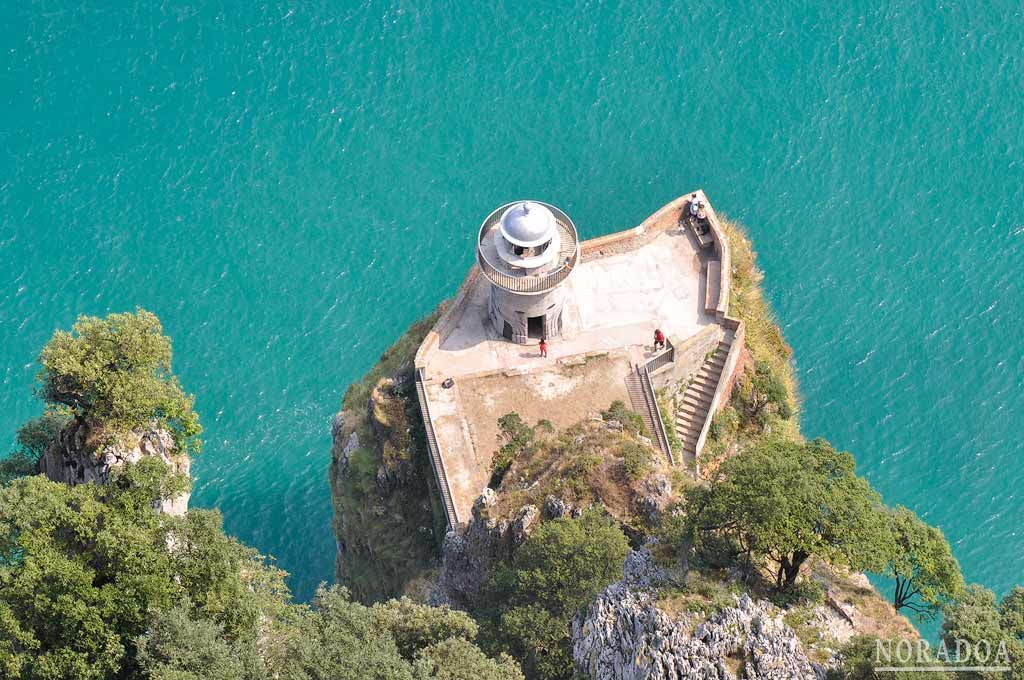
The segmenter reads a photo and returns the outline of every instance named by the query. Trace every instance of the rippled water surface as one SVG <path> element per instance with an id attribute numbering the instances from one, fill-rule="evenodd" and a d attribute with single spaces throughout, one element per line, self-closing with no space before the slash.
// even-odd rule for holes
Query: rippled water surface
<path id="1" fill-rule="evenodd" d="M 175 343 L 175 368 L 196 400 L 207 431 L 193 504 L 222 510 L 228 531 L 278 558 L 300 597 L 333 575 L 328 484 L 329 422 L 344 391 L 406 326 L 453 292 L 471 263 L 474 229 L 493 206 L 523 195 L 553 202 L 573 216 L 586 238 L 631 226 L 675 196 L 702 185 L 720 210 L 746 223 L 761 253 L 767 288 L 797 359 L 805 402 L 804 429 L 849 449 L 888 502 L 906 504 L 946 531 L 969 578 L 1003 592 L 1022 574 L 1024 309 L 1024 17 L 1019 2 L 950 3 L 928 10 L 921 3 L 856 1 L 829 10 L 825 3 L 643 4 L 623 9 L 600 3 L 398 4 L 278 3 L 260 9 L 233 3 L 10 3 L 0 41 L 0 438 L 13 444 L 15 428 L 41 408 L 32 398 L 34 356 L 55 328 L 69 326 L 76 316 L 145 307 L 159 314 Z"/>

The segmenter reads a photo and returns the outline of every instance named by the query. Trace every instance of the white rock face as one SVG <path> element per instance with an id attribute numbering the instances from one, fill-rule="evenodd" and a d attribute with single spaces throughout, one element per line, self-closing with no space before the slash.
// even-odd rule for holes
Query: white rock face
<path id="1" fill-rule="evenodd" d="M 135 430 L 120 443 L 105 445 L 90 453 L 86 441 L 88 428 L 74 421 L 61 432 L 46 450 L 40 460 L 40 471 L 50 480 L 71 485 L 93 482 L 103 483 L 107 481 L 112 470 L 127 463 L 136 463 L 144 457 L 158 457 L 175 472 L 188 476 L 190 472 L 190 460 L 187 455 L 177 455 L 173 453 L 174 441 L 170 433 L 164 429 L 151 428 Z M 164 499 L 156 509 L 169 515 L 180 516 L 187 512 L 190 493 L 186 492 L 172 499 Z"/>
<path id="2" fill-rule="evenodd" d="M 746 595 L 737 598 L 736 606 L 715 613 L 694 628 L 691 620 L 673 620 L 658 609 L 647 587 L 659 577 L 646 550 L 642 549 L 627 557 L 625 578 L 605 590 L 587 609 L 586 618 L 573 620 L 573 656 L 579 670 L 594 680 L 734 680 L 737 676 L 767 680 L 822 680 L 825 676 L 824 669 L 809 662 L 796 635 L 781 621 L 781 614 L 766 602 L 756 602 Z"/>

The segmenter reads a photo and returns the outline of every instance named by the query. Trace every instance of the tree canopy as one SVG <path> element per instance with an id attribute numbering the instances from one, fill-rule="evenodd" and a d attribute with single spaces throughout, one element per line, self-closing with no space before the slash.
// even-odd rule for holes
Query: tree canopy
<path id="1" fill-rule="evenodd" d="M 522 680 L 523 676 L 517 664 L 508 656 L 490 659 L 471 642 L 477 635 L 477 626 L 467 614 L 445 608 L 435 608 L 403 600 L 368 607 L 352 602 L 347 591 L 338 587 L 320 587 L 311 607 L 300 607 L 297 624 L 282 636 L 281 662 L 276 666 L 283 678 L 290 680 L 318 680 L 322 678 L 346 678 L 373 680 L 426 680 L 437 677 L 453 680 Z"/>
<path id="2" fill-rule="evenodd" d="M 812 555 L 851 568 L 877 570 L 891 552 L 891 543 L 880 498 L 865 480 L 856 475 L 852 455 L 836 451 L 822 439 L 804 443 L 771 438 L 722 462 L 711 485 L 694 487 L 687 492 L 688 520 L 695 535 L 711 533 L 724 534 L 736 540 L 742 552 L 756 559 L 766 558 L 775 564 L 775 586 L 784 591 L 794 584 L 802 564 Z"/>
<path id="3" fill-rule="evenodd" d="M 485 636 L 492 647 L 510 654 L 520 660 L 529 677 L 544 680 L 573 677 L 573 667 L 570 643 L 570 621 L 579 608 L 589 603 L 597 592 L 620 577 L 622 564 L 629 549 L 628 541 L 619 526 L 601 511 L 593 510 L 578 518 L 564 518 L 543 522 L 515 553 L 509 564 L 500 564 L 484 588 L 483 602 L 477 614 L 485 623 Z"/>
<path id="4" fill-rule="evenodd" d="M 938 608 L 958 595 L 964 584 L 958 563 L 941 531 L 923 522 L 912 511 L 900 506 L 890 512 L 889 527 L 895 544 L 884 573 L 895 581 L 893 604 L 897 611 L 905 608 L 921 616 L 927 616 L 937 612 Z"/>
<path id="5" fill-rule="evenodd" d="M 95 680 L 114 678 L 173 680 L 239 680 L 345 678 L 487 680 L 523 680 L 517 664 L 508 657 L 488 658 L 473 642 L 478 626 L 466 613 L 399 600 L 368 607 L 352 602 L 344 588 L 321 588 L 311 606 L 291 604 L 281 573 L 258 554 L 223 533 L 219 513 L 193 509 L 183 518 L 153 512 L 153 502 L 174 492 L 185 481 L 171 474 L 164 462 L 151 458 L 116 470 L 108 484 L 62 485 L 38 476 L 18 478 L 0 489 L 0 677 L 22 680 Z"/>
<path id="6" fill-rule="evenodd" d="M 0 460 L 0 485 L 21 476 L 35 474 L 38 470 L 39 460 L 48 445 L 53 441 L 68 422 L 70 415 L 67 409 L 61 406 L 48 406 L 42 415 L 25 423 L 17 432 L 18 449 L 6 458 Z"/>
<path id="7" fill-rule="evenodd" d="M 154 422 L 174 435 L 176 446 L 186 452 L 197 452 L 201 446 L 198 437 L 202 429 L 193 407 L 193 398 L 185 393 L 171 370 L 171 343 L 156 315 L 139 308 L 135 313 L 112 314 L 104 318 L 80 316 L 69 332 L 61 330 L 56 331 L 40 353 L 39 394 L 48 404 L 65 406 L 72 415 L 94 426 L 112 430 L 140 428 Z"/>
<path id="8" fill-rule="evenodd" d="M 222 626 L 230 636 L 252 635 L 259 612 L 267 611 L 270 603 L 279 603 L 285 591 L 281 575 L 254 552 L 222 533 L 218 513 L 196 510 L 181 519 L 154 512 L 153 502 L 178 492 L 188 481 L 169 473 L 166 465 L 157 459 L 145 459 L 138 464 L 115 470 L 110 483 L 72 486 L 51 482 L 40 476 L 20 478 L 0 489 L 0 637 L 15 641 L 0 651 L 0 666 L 8 669 L 8 677 L 78 679 L 115 677 L 125 669 L 135 668 L 134 639 L 145 631 L 149 612 L 181 606 Z"/>
<path id="9" fill-rule="evenodd" d="M 762 430 L 769 426 L 773 418 L 788 420 L 794 414 L 788 389 L 779 372 L 774 369 L 771 362 L 764 360 L 757 360 L 752 371 L 746 372 L 742 375 L 735 393 L 735 400 L 748 420 Z"/>
<path id="10" fill-rule="evenodd" d="M 1000 603 L 993 592 L 977 584 L 970 584 L 962 590 L 959 597 L 946 605 L 943 610 L 944 618 L 941 631 L 943 639 L 951 651 L 957 647 L 957 641 L 966 641 L 977 649 L 981 648 L 997 659 L 999 649 L 1004 650 L 1012 670 L 1009 676 L 1015 678 L 1024 677 L 1024 638 L 1018 625 L 1024 591 L 1021 587 L 1014 588 Z M 958 676 L 967 680 L 1008 677 L 1005 672 L 979 672 L 964 672 Z"/>

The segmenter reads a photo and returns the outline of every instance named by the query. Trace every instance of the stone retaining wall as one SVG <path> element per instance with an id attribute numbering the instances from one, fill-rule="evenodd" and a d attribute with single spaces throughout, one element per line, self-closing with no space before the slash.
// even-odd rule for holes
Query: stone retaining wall
<path id="1" fill-rule="evenodd" d="M 651 376 L 656 389 L 663 388 L 682 380 L 696 373 L 702 366 L 709 352 L 713 350 L 724 337 L 724 332 L 721 326 L 716 323 L 705 327 L 696 334 L 683 341 L 672 340 L 675 350 L 675 360 L 671 369 Z"/>

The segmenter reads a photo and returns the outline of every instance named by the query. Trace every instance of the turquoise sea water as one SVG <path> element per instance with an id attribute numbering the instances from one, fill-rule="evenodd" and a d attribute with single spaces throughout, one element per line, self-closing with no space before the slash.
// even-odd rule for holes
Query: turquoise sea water
<path id="1" fill-rule="evenodd" d="M 175 366 L 206 425 L 206 450 L 196 464 L 194 505 L 221 509 L 229 532 L 277 557 L 301 597 L 332 576 L 334 554 L 328 484 L 329 422 L 347 385 L 365 372 L 405 327 L 452 293 L 472 262 L 473 230 L 495 205 L 525 195 L 558 204 L 589 238 L 634 225 L 673 197 L 701 185 L 720 211 L 746 222 L 760 252 L 768 292 L 795 352 L 805 401 L 804 429 L 849 450 L 888 502 L 908 505 L 947 532 L 968 577 L 1001 592 L 1024 579 L 1024 443 L 1024 334 L 1024 91 L 1024 17 L 1019 2 L 961 3 L 857 2 L 728 4 L 476 3 L 199 3 L 6 3 L 0 54 L 0 443 L 13 442 L 16 427 L 41 409 L 31 398 L 35 355 L 55 328 L 69 326 L 76 316 L 144 307 L 158 313 L 175 342 Z"/>

